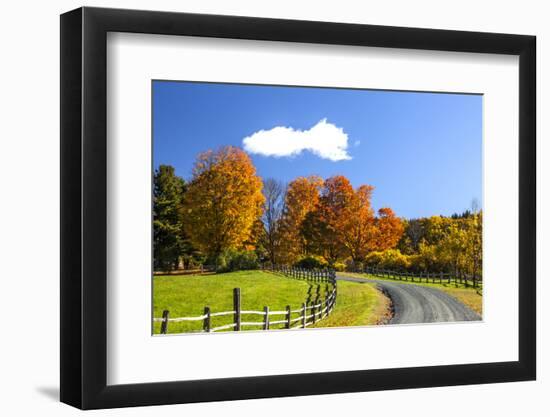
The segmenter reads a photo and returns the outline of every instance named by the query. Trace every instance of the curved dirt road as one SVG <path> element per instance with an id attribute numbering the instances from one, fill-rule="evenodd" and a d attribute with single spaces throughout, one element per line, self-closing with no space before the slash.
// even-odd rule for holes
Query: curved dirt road
<path id="1" fill-rule="evenodd" d="M 388 295 L 392 302 L 394 310 L 394 315 L 388 324 L 402 324 L 423 323 L 446 322 L 475 321 L 481 320 L 481 317 L 475 312 L 454 298 L 439 289 L 411 284 L 406 284 L 381 280 L 357 278 L 338 273 L 337 280 L 376 283 L 378 287 Z"/>

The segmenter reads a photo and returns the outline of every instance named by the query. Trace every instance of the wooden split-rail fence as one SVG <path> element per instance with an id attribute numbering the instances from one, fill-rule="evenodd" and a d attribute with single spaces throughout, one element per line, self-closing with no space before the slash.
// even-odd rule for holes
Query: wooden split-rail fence
<path id="1" fill-rule="evenodd" d="M 202 321 L 202 332 L 240 331 L 244 328 L 256 328 L 260 330 L 271 330 L 275 328 L 291 329 L 306 328 L 329 316 L 335 307 L 337 295 L 336 276 L 333 270 L 306 270 L 283 266 L 277 267 L 264 268 L 264 270 L 283 275 L 290 278 L 303 279 L 318 285 L 314 295 L 310 286 L 307 298 L 299 308 L 292 309 L 290 305 L 286 306 L 285 310 L 273 311 L 266 305 L 262 311 L 246 310 L 241 309 L 241 288 L 233 288 L 233 311 L 212 312 L 209 306 L 205 306 L 202 315 L 191 317 L 170 317 L 169 310 L 164 310 L 161 318 L 153 318 L 153 322 L 161 322 L 160 334 L 167 334 L 169 323 L 188 321 Z M 215 317 L 232 316 L 233 320 L 231 323 L 215 327 L 212 324 Z M 261 316 L 261 321 L 243 321 L 243 315 Z M 321 283 L 326 283 L 324 299 L 321 294 Z"/>
<path id="2" fill-rule="evenodd" d="M 336 275 L 334 270 L 330 269 L 308 269 L 282 265 L 274 265 L 268 264 L 261 266 L 263 270 L 275 273 L 279 273 L 291 278 L 307 280 L 307 281 L 315 283 L 329 283 L 335 285 L 336 283 Z"/>
<path id="3" fill-rule="evenodd" d="M 416 273 L 399 271 L 395 271 L 374 267 L 366 267 L 361 270 L 355 271 L 383 278 L 403 281 L 432 283 L 449 283 L 462 284 L 466 286 L 472 285 L 474 288 L 479 286 L 482 281 L 481 277 L 460 273 L 428 272 L 422 272 Z"/>

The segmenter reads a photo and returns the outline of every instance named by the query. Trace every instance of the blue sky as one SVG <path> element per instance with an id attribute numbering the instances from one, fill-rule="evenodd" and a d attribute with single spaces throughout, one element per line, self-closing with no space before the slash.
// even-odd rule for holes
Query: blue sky
<path id="1" fill-rule="evenodd" d="M 398 216 L 410 218 L 440 214 L 449 215 L 469 208 L 474 198 L 482 203 L 482 96 L 474 95 L 292 87 L 153 81 L 153 136 L 154 166 L 169 164 L 175 167 L 178 175 L 188 180 L 197 153 L 225 145 L 240 146 L 248 150 L 260 176 L 272 177 L 287 183 L 296 177 L 316 174 L 324 178 L 339 174 L 347 176 L 355 187 L 366 183 L 374 186 L 373 208 L 392 207 Z"/>

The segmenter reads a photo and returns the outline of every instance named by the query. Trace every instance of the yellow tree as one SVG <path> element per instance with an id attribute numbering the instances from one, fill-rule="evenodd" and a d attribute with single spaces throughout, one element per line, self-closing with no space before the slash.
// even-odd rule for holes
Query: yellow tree
<path id="1" fill-rule="evenodd" d="M 185 194 L 182 209 L 186 220 L 184 226 L 193 243 L 210 257 L 217 257 L 223 250 L 231 248 L 239 248 L 250 237 L 253 225 L 261 215 L 264 198 L 262 192 L 262 182 L 260 177 L 256 175 L 256 169 L 247 154 L 238 147 L 227 146 L 215 151 L 210 150 L 199 155 L 193 169 L 193 177 Z"/>
<path id="2" fill-rule="evenodd" d="M 278 256 L 277 262 L 286 263 L 293 263 L 298 257 L 306 252 L 307 242 L 304 237 L 300 232 L 301 227 L 304 220 L 309 213 L 314 210 L 319 199 L 319 193 L 324 181 L 319 176 L 311 176 L 307 177 L 299 177 L 289 183 L 285 194 L 284 205 L 280 228 L 280 250 Z"/>
<path id="3" fill-rule="evenodd" d="M 436 247 L 438 258 L 446 264 L 456 274 L 465 269 L 467 262 L 466 245 L 467 247 L 467 234 L 465 230 L 457 220 L 450 223 L 450 224 L 444 237 L 439 242 Z"/>
<path id="4" fill-rule="evenodd" d="M 479 278 L 482 273 L 482 212 L 480 211 L 465 219 L 466 241 L 466 245 L 465 249 L 466 255 L 468 272 L 472 274 L 474 278 L 474 280 Z"/>
<path id="5" fill-rule="evenodd" d="M 431 217 L 423 219 L 424 233 L 424 238 L 428 244 L 433 245 L 437 245 L 449 232 L 451 225 L 457 222 L 453 219 L 448 217 L 438 216 L 431 216 Z"/>

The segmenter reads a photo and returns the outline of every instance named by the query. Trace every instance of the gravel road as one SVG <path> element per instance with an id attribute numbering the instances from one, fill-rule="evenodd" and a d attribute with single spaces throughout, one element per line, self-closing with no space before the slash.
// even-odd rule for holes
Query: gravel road
<path id="1" fill-rule="evenodd" d="M 444 322 L 476 321 L 482 318 L 475 312 L 454 298 L 439 289 L 411 284 L 407 284 L 382 280 L 357 278 L 338 273 L 337 280 L 357 282 L 365 282 L 376 283 L 378 287 L 388 295 L 392 302 L 394 310 L 394 315 L 388 324 L 402 324 Z"/>

